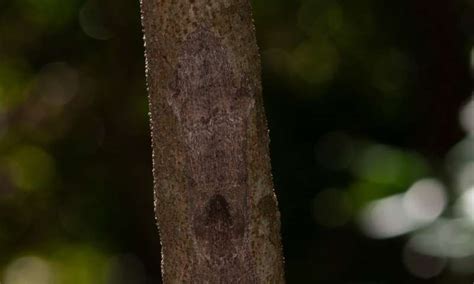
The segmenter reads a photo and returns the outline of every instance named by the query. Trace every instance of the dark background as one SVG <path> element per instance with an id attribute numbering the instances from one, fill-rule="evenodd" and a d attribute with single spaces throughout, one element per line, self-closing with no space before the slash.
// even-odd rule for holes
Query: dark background
<path id="1" fill-rule="evenodd" d="M 470 97 L 472 89 L 471 72 L 474 62 L 473 36 L 474 2 L 470 0 L 449 1 L 407 0 L 391 1 L 253 0 L 254 14 L 258 40 L 262 55 L 264 96 L 271 137 L 271 153 L 275 186 L 282 215 L 282 230 L 288 283 L 472 283 L 474 276 L 474 103 Z M 160 275 L 160 246 L 153 212 L 151 154 L 143 49 L 138 0 L 0 0 L 0 278 L 3 284 L 32 283 L 157 283 Z"/>

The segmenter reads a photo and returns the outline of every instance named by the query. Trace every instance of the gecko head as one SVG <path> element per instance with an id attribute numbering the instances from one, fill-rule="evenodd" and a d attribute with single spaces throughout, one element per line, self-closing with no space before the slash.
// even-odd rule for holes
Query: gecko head
<path id="1" fill-rule="evenodd" d="M 214 194 L 210 199 L 207 204 L 206 209 L 204 223 L 206 226 L 213 227 L 217 230 L 221 230 L 231 226 L 233 222 L 231 216 L 229 209 L 229 204 L 223 196 L 219 194 Z"/>
<path id="2" fill-rule="evenodd" d="M 220 194 L 215 194 L 210 197 L 202 211 L 194 221 L 194 229 L 198 238 L 218 243 L 228 243 L 231 239 L 242 238 L 244 231 L 244 222 L 243 217 L 237 211 L 235 215 L 231 213 L 230 206 L 228 202 L 224 196 Z"/>

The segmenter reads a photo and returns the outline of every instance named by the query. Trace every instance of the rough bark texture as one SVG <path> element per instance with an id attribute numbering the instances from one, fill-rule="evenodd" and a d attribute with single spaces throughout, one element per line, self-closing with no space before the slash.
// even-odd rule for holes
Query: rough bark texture
<path id="1" fill-rule="evenodd" d="M 261 96 L 260 64 L 249 0 L 142 0 L 142 20 L 145 34 L 147 69 L 154 157 L 155 208 L 162 244 L 162 270 L 164 283 L 284 283 L 279 214 L 272 181 L 268 145 L 268 134 Z"/>

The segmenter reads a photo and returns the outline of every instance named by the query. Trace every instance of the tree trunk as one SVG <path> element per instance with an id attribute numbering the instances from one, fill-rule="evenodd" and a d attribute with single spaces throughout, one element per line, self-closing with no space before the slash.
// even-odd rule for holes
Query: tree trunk
<path id="1" fill-rule="evenodd" d="M 155 189 L 155 208 L 162 244 L 162 272 L 164 283 L 284 283 L 279 213 L 273 189 L 268 145 L 269 141 L 261 93 L 260 64 L 249 0 L 142 0 L 142 19 L 145 35 L 148 89 L 150 102 Z"/>

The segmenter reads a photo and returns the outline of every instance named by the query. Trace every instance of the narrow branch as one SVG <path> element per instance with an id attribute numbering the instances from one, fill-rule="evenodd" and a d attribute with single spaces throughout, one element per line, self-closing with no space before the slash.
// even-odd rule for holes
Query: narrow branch
<path id="1" fill-rule="evenodd" d="M 162 262 L 164 283 L 284 283 L 279 213 L 273 189 L 268 145 L 269 141 L 261 94 L 260 63 L 251 13 L 251 8 L 248 0 L 142 0 L 142 18 L 146 43 L 147 77 L 149 92 L 153 145 L 156 212 L 162 243 Z"/>

